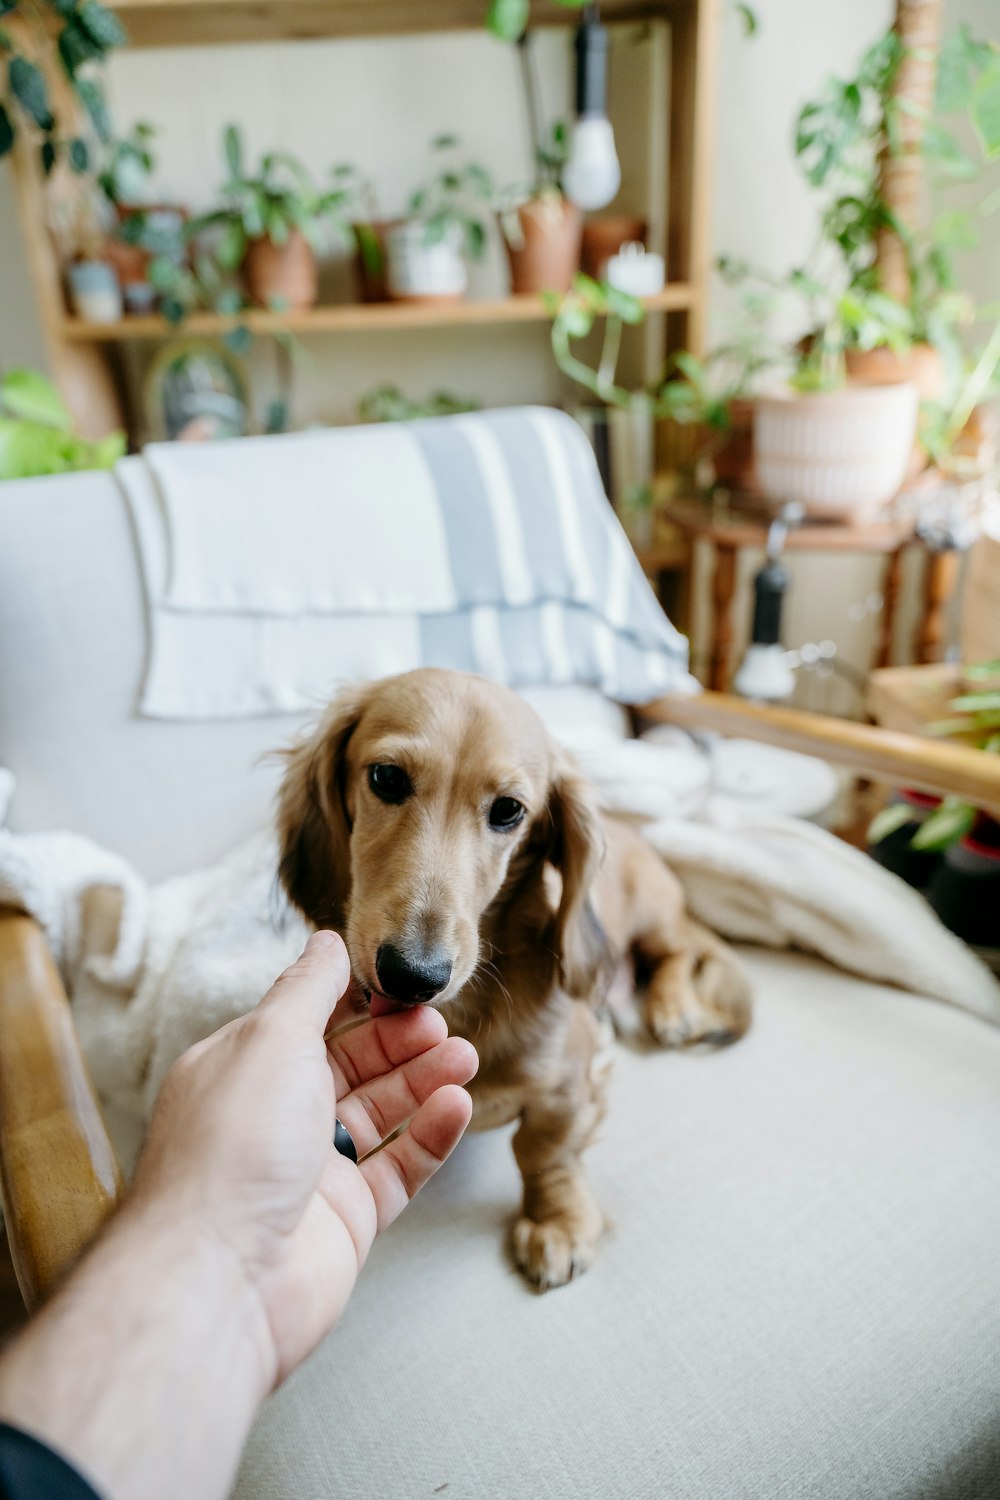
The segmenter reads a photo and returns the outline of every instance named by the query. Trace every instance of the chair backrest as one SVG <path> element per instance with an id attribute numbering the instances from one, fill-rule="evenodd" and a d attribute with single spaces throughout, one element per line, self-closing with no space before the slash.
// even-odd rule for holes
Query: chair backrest
<path id="1" fill-rule="evenodd" d="M 131 518 L 120 484 L 111 473 L 95 472 L 0 484 L 0 764 L 14 773 L 18 784 L 8 820 L 15 830 L 68 829 L 86 834 L 127 857 L 150 879 L 189 870 L 220 856 L 267 819 L 281 766 L 264 755 L 294 738 L 304 716 L 297 714 L 181 722 L 146 718 L 136 713 L 148 652 L 147 614 Z M 526 693 L 547 717 L 582 724 L 596 719 L 621 734 L 625 715 L 594 690 L 569 687 Z"/>
<path id="2" fill-rule="evenodd" d="M 299 720 L 277 716 L 203 722 L 167 722 L 141 718 L 136 712 L 147 652 L 147 630 L 138 562 L 123 494 L 111 473 L 95 472 L 0 484 L 0 761 L 18 780 L 9 820 L 14 829 L 71 828 L 127 856 L 150 877 L 183 871 L 214 858 L 259 826 L 267 811 L 279 768 L 258 758 L 294 735 Z"/>

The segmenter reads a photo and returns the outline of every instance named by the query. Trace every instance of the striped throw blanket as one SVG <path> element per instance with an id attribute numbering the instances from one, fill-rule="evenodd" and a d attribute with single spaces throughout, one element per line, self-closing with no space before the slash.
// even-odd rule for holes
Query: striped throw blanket
<path id="1" fill-rule="evenodd" d="M 331 429 L 202 445 L 158 444 L 117 466 L 139 544 L 149 614 L 151 651 L 139 711 L 157 718 L 220 718 L 313 710 L 343 683 L 432 664 L 477 672 L 512 686 L 585 684 L 625 703 L 641 703 L 665 691 L 689 688 L 686 640 L 667 622 L 606 499 L 589 444 L 577 424 L 557 410 L 525 408 L 383 426 Z"/>

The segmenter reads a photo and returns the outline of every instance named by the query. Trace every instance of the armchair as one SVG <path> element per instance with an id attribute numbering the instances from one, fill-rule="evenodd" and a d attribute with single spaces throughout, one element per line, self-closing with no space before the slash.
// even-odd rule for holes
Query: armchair
<path id="1" fill-rule="evenodd" d="M 1000 1275 L 995 1254 L 1000 1214 L 994 1145 L 1000 1128 L 1000 1034 L 953 1009 L 845 976 L 803 956 L 746 951 L 761 1005 L 747 1042 L 717 1057 L 620 1055 L 611 1113 L 593 1160 L 616 1223 L 601 1263 L 577 1285 L 538 1301 L 496 1257 L 496 1223 L 514 1207 L 504 1140 L 474 1138 L 377 1250 L 345 1325 L 262 1414 L 234 1494 L 240 1500 L 339 1493 L 396 1500 L 448 1490 L 449 1498 L 545 1494 L 737 1496 L 882 1494 L 908 1500 L 986 1495 L 1000 1468 Z M 145 653 L 141 590 L 124 506 L 111 476 L 83 474 L 0 486 L 0 637 L 12 644 L 0 682 L 0 760 L 18 775 L 18 828 L 71 827 L 121 851 L 153 879 L 217 857 L 264 818 L 275 772 L 255 760 L 295 727 L 287 718 L 180 724 L 137 719 L 133 707 Z M 18 1279 L 29 1307 L 43 1302 L 113 1208 L 123 1184 L 75 1033 L 62 981 L 35 922 L 12 910 L 0 912 L 0 1188 Z M 711 694 L 663 698 L 642 708 L 644 718 L 751 738 L 822 756 L 872 776 L 966 798 L 1000 815 L 1000 762 L 966 749 Z M 378 1401 L 400 1413 L 394 1438 L 375 1444 L 364 1415 Z"/>

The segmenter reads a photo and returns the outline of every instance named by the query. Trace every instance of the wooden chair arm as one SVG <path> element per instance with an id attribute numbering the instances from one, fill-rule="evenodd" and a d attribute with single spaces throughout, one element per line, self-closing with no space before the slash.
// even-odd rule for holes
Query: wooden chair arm
<path id="1" fill-rule="evenodd" d="M 670 695 L 643 706 L 639 717 L 695 730 L 706 730 L 753 740 L 812 755 L 849 767 L 860 775 L 940 796 L 955 795 L 1000 819 L 1000 758 L 962 745 L 900 733 L 846 720 L 788 708 L 756 705 L 734 696 L 707 691 L 695 696 Z"/>
<path id="2" fill-rule="evenodd" d="M 0 1194 L 17 1281 L 29 1311 L 45 1299 L 96 1233 L 123 1191 L 121 1174 L 86 1067 L 61 979 L 37 922 L 21 913 L 0 909 Z"/>

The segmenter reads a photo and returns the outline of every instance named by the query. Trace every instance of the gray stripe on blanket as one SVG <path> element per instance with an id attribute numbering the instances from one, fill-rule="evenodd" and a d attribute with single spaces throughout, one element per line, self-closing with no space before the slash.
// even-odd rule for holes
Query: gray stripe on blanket
<path id="1" fill-rule="evenodd" d="M 411 430 L 423 453 L 432 475 L 440 507 L 456 593 L 465 602 L 493 602 L 504 597 L 503 583 L 497 557 L 497 541 L 483 479 L 473 451 L 464 436 L 452 425 L 423 422 L 414 425 Z"/>

